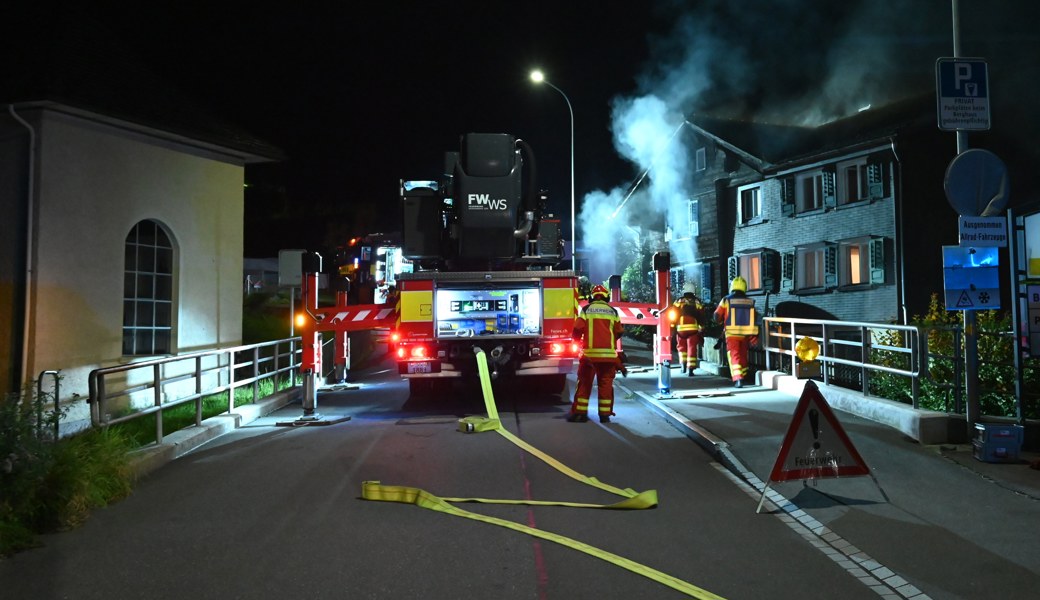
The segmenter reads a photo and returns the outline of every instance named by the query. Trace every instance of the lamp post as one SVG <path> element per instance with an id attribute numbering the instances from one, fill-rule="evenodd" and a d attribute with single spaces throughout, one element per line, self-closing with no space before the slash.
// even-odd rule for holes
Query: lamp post
<path id="1" fill-rule="evenodd" d="M 564 99 L 567 105 L 570 117 L 570 148 L 571 212 L 572 271 L 577 272 L 576 259 L 576 235 L 575 188 L 574 165 L 574 115 L 571 103 L 567 95 L 559 88 L 546 79 L 541 70 L 533 70 L 530 74 L 530 79 L 535 83 L 539 84 L 544 83 L 559 93 Z"/>

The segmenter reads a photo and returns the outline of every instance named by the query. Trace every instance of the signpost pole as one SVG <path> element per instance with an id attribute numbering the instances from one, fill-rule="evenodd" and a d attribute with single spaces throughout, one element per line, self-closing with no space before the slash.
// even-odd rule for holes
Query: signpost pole
<path id="1" fill-rule="evenodd" d="M 978 355 L 977 318 L 974 310 L 964 310 L 963 315 L 963 322 L 965 353 L 965 384 L 966 406 L 966 421 L 969 437 L 980 415 L 980 407 L 978 391 Z M 958 6 L 958 0 L 952 0 L 953 42 L 953 57 L 960 57 L 959 13 Z M 956 130 L 957 155 L 965 152 L 968 148 L 967 132 L 963 130 Z"/>

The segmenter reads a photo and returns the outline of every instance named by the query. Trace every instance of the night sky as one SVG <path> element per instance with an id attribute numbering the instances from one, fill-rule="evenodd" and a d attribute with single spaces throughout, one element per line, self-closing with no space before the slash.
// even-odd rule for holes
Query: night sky
<path id="1" fill-rule="evenodd" d="M 237 127 L 282 149 L 289 158 L 285 163 L 247 168 L 246 256 L 273 256 L 280 247 L 328 248 L 357 233 L 397 230 L 398 180 L 437 178 L 445 151 L 457 149 L 459 136 L 467 132 L 506 132 L 524 139 L 535 149 L 540 187 L 549 190 L 550 208 L 562 216 L 569 230 L 570 178 L 570 118 L 563 97 L 551 88 L 530 83 L 528 72 L 537 66 L 569 97 L 575 112 L 576 195 L 580 206 L 586 193 L 628 188 L 645 168 L 615 149 L 614 133 L 625 125 L 616 117 L 639 98 L 661 97 L 673 121 L 696 110 L 768 121 L 810 124 L 851 114 L 865 103 L 879 104 L 914 91 L 934 89 L 934 59 L 953 55 L 950 0 L 880 0 L 840 2 L 829 0 L 662 0 L 642 2 L 495 1 L 417 2 L 410 0 L 378 2 L 214 3 L 99 1 L 93 2 L 44 2 L 48 10 L 77 11 L 142 60 L 157 75 Z M 962 55 L 988 58 L 996 126 L 1035 132 L 1040 24 L 1034 0 L 960 0 Z"/>
<path id="2" fill-rule="evenodd" d="M 250 168 L 246 177 L 259 186 L 287 181 L 291 218 L 275 220 L 284 247 L 329 245 L 333 236 L 399 229 L 398 180 L 438 178 L 445 151 L 458 149 L 459 135 L 471 131 L 511 133 L 533 145 L 542 187 L 549 190 L 553 210 L 570 212 L 570 117 L 563 97 L 549 87 L 532 85 L 527 75 L 535 66 L 568 95 L 575 113 L 577 192 L 632 179 L 634 169 L 612 152 L 608 104 L 615 95 L 631 93 L 647 56 L 647 31 L 666 28 L 667 18 L 656 20 L 648 8 L 594 9 L 597 3 L 535 2 L 394 2 L 374 3 L 285 3 L 276 10 L 229 8 L 222 2 L 205 12 L 177 3 L 143 18 L 139 13 L 93 12 L 107 22 L 159 72 L 257 136 L 283 149 L 290 158 L 283 166 Z M 247 218 L 247 255 L 264 253 L 270 221 Z M 278 212 L 284 208 L 262 199 L 251 204 Z M 329 231 L 326 214 L 343 224 Z"/>

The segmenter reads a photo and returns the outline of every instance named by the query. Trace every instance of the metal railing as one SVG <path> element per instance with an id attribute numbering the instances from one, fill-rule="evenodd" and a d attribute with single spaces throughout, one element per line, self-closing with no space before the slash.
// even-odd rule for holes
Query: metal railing
<path id="1" fill-rule="evenodd" d="M 912 407 L 918 408 L 922 359 L 921 333 L 917 326 L 772 317 L 765 317 L 760 335 L 766 370 L 790 368 L 793 374 L 797 360 L 794 346 L 804 337 L 813 339 L 819 344 L 820 353 L 817 359 L 822 364 L 821 373 L 824 383 L 857 389 L 870 396 L 872 376 L 880 373 L 909 378 Z"/>
<path id="2" fill-rule="evenodd" d="M 88 378 L 92 425 L 100 428 L 154 414 L 157 444 L 163 441 L 163 413 L 166 409 L 191 402 L 195 403 L 195 425 L 202 425 L 203 398 L 216 394 L 228 392 L 228 413 L 235 409 L 235 390 L 251 385 L 253 403 L 259 399 L 261 381 L 272 378 L 276 391 L 280 377 L 286 373 L 294 386 L 301 355 L 300 336 L 279 340 L 187 354 L 92 370 Z"/>

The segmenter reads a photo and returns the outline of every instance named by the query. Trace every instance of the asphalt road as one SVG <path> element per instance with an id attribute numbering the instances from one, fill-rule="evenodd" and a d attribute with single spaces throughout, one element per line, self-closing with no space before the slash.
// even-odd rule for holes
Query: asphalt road
<path id="1" fill-rule="evenodd" d="M 600 558 L 517 531 L 411 505 L 361 499 L 362 482 L 376 480 L 388 485 L 414 486 L 443 497 L 528 499 L 609 504 L 622 499 L 571 478 L 493 432 L 466 434 L 456 430 L 459 417 L 485 413 L 478 389 L 456 389 L 440 399 L 409 400 L 407 387 L 394 373 L 379 368 L 359 374 L 359 388 L 320 394 L 318 410 L 324 416 L 351 415 L 350 421 L 325 426 L 279 427 L 274 424 L 301 415 L 296 403 L 204 446 L 145 477 L 128 499 L 95 513 L 81 528 L 43 538 L 44 546 L 0 562 L 0 588 L 3 599 L 222 598 L 677 598 L 689 595 Z M 560 396 L 527 394 L 516 386 L 495 386 L 504 427 L 573 470 L 619 488 L 658 491 L 659 506 L 645 510 L 613 510 L 571 507 L 456 503 L 459 508 L 551 532 L 615 554 L 704 590 L 693 597 L 760 598 L 875 598 L 879 596 L 781 520 L 754 512 L 758 501 L 704 451 L 635 398 L 619 398 L 615 423 L 568 423 Z"/>

